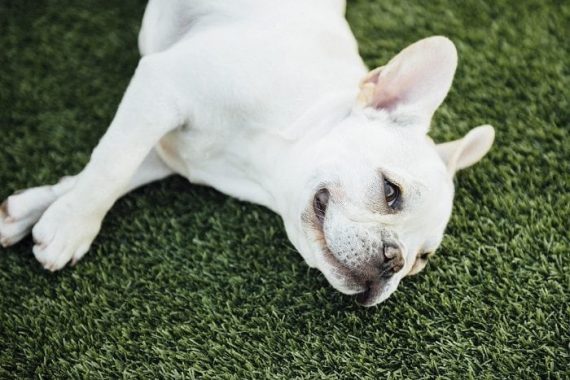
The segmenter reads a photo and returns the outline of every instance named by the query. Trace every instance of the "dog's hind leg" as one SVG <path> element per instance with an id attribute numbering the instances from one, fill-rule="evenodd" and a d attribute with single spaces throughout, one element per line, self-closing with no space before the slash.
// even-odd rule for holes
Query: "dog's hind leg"
<path id="1" fill-rule="evenodd" d="M 19 191 L 8 197 L 0 206 L 0 245 L 7 247 L 17 243 L 30 233 L 33 226 L 37 222 L 48 207 L 60 197 L 72 189 L 79 175 L 62 177 L 57 184 L 35 187 Z M 145 159 L 131 180 L 125 194 L 139 187 L 164 178 L 174 173 L 162 160 L 153 149 Z"/>
<path id="2" fill-rule="evenodd" d="M 50 205 L 33 228 L 32 232 L 36 243 L 33 249 L 34 255 L 47 270 L 59 270 L 70 261 L 75 262 L 86 253 L 100 228 L 103 218 L 118 198 L 128 190 L 130 182 L 147 155 L 164 135 L 185 123 L 186 119 L 183 113 L 176 78 L 169 69 L 175 62 L 165 59 L 159 54 L 142 58 L 111 125 L 94 150 L 87 165 L 77 178 L 73 186 Z"/>
<path id="3" fill-rule="evenodd" d="M 210 0 L 149 0 L 145 10 L 138 38 L 139 51 L 142 56 L 163 51 L 169 48 L 182 38 L 195 24 L 200 19 L 222 5 L 218 2 L 213 2 Z"/>

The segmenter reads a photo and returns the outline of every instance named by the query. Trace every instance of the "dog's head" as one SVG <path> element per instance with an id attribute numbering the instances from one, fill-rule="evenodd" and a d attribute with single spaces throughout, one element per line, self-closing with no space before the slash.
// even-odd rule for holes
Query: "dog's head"
<path id="1" fill-rule="evenodd" d="M 403 277 L 417 273 L 425 267 L 429 256 L 439 246 L 452 209 L 454 173 L 479 161 L 491 147 L 494 137 L 493 127 L 487 126 L 475 128 L 461 139 L 436 146 L 427 135 L 432 116 L 449 91 L 457 63 L 457 52 L 452 42 L 442 37 L 431 37 L 409 46 L 383 67 L 372 71 L 362 82 L 360 95 L 351 114 L 329 130 L 311 146 L 311 153 L 301 203 L 296 215 L 285 219 L 288 234 L 308 263 L 318 268 L 335 288 L 346 294 L 358 294 L 359 303 L 369 306 L 382 302 L 394 292 Z"/>

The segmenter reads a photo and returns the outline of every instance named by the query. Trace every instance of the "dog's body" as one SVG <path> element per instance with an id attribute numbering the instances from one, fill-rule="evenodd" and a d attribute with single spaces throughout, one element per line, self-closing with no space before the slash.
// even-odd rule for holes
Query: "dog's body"
<path id="1" fill-rule="evenodd" d="M 353 100 L 359 91 L 355 85 L 368 72 L 357 52 L 357 45 L 338 7 L 328 6 L 326 1 L 302 5 L 294 1 L 285 4 L 252 0 L 234 2 L 185 1 L 194 5 L 185 9 L 188 13 L 183 16 L 191 26 L 175 41 L 177 48 L 165 53 L 165 60 L 185 63 L 172 68 L 171 79 L 178 82 L 177 87 L 185 92 L 182 96 L 192 111 L 186 128 L 177 128 L 161 139 L 156 149 L 168 166 L 194 183 L 206 184 L 235 197 L 263 205 L 281 213 L 290 207 L 290 199 L 282 199 L 278 193 L 291 186 L 296 179 L 286 177 L 292 166 L 303 165 L 291 156 L 291 142 L 297 140 L 315 126 L 301 120 L 318 102 L 322 103 L 318 117 L 325 115 L 344 117 L 352 105 L 345 100 Z M 159 36 L 171 36 L 170 30 L 162 31 L 160 21 L 171 9 L 153 8 L 150 2 L 138 42 L 143 55 L 152 54 L 170 47 Z M 333 48 L 342 59 L 331 62 L 323 61 Z M 338 95 L 344 95 L 342 109 L 338 108 Z M 299 8 L 311 10 L 299 15 Z M 191 68 L 201 75 L 194 75 L 187 68 Z M 171 10 L 179 15 L 181 10 Z"/>
<path id="2" fill-rule="evenodd" d="M 348 294 L 361 293 L 360 302 L 369 306 L 387 299 L 404 276 L 416 273 L 425 266 L 425 254 L 439 245 L 451 211 L 453 173 L 478 161 L 492 145 L 493 131 L 489 126 L 476 129 L 460 140 L 436 146 L 426 135 L 431 117 L 449 90 L 457 61 L 454 45 L 442 36 L 423 40 L 404 50 L 385 67 L 368 72 L 358 53 L 356 42 L 344 18 L 344 0 L 280 1 L 254 0 L 224 1 L 200 0 L 149 1 L 138 40 L 142 58 L 111 125 L 82 172 L 53 186 L 36 187 L 7 198 L 0 215 L 0 238 L 4 247 L 18 242 L 32 229 L 36 241 L 33 252 L 46 269 L 56 270 L 83 257 L 99 230 L 103 217 L 119 197 L 134 188 L 178 172 L 194 183 L 206 184 L 235 197 L 265 206 L 282 215 L 289 238 L 310 266 L 319 268 L 336 289 Z"/>

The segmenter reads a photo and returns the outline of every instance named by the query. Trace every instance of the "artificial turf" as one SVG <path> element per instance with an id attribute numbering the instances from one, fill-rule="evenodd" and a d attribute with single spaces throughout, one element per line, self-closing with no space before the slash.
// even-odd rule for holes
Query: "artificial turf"
<path id="1" fill-rule="evenodd" d="M 91 251 L 77 267 L 53 274 L 43 270 L 33 257 L 31 238 L 0 252 L 0 377 L 56 378 L 163 377 L 174 378 L 336 378 L 570 379 L 570 212 L 569 65 L 570 7 L 567 1 L 524 0 L 410 1 L 363 0 L 349 2 L 348 19 L 358 39 L 363 57 L 370 66 L 381 65 L 402 48 L 417 39 L 436 34 L 448 35 L 458 46 L 460 61 L 453 89 L 434 120 L 432 134 L 438 141 L 459 137 L 474 126 L 488 122 L 497 128 L 495 148 L 480 164 L 459 174 L 453 215 L 442 246 L 423 274 L 406 280 L 387 302 L 368 310 L 357 305 L 353 298 L 336 293 L 316 270 L 308 269 L 287 239 L 279 217 L 264 208 L 236 201 L 211 189 L 192 185 L 178 176 L 140 189 L 120 200 L 109 214 Z M 79 171 L 112 118 L 138 59 L 136 37 L 144 7 L 144 0 L 101 1 L 1 0 L 0 11 L 0 199 L 18 189 L 57 181 L 60 176 Z"/>

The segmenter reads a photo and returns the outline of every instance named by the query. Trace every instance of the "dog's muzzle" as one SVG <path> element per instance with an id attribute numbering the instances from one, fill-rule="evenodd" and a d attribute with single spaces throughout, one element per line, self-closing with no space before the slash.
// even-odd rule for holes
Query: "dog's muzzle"
<path id="1" fill-rule="evenodd" d="M 329 247 L 325 247 L 325 257 L 345 284 L 350 294 L 357 294 L 357 302 L 364 306 L 372 306 L 379 302 L 378 299 L 384 294 L 387 287 L 395 274 L 402 270 L 405 264 L 404 251 L 401 247 L 390 243 L 385 243 L 380 246 L 376 255 L 371 256 L 366 260 L 356 265 L 351 265 L 343 260 L 339 260 Z"/>

